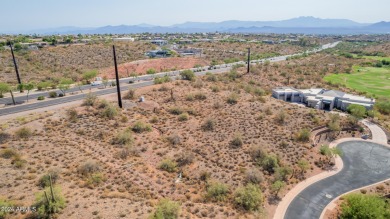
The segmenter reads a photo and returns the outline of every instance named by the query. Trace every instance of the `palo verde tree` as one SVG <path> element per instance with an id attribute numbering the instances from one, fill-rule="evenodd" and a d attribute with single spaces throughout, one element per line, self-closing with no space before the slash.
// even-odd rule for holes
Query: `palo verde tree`
<path id="1" fill-rule="evenodd" d="M 58 87 L 64 95 L 64 96 L 66 95 L 66 91 L 69 90 L 69 89 L 71 85 L 72 83 L 73 85 L 73 81 L 74 80 L 65 78 L 61 80 Z"/>
<path id="2" fill-rule="evenodd" d="M 83 79 L 85 80 L 87 84 L 90 84 L 90 81 L 97 76 L 98 72 L 96 70 L 92 70 L 92 71 L 85 72 L 83 75 Z"/>
<path id="3" fill-rule="evenodd" d="M 7 83 L 1 82 L 0 83 L 0 98 L 2 98 L 5 96 L 3 95 L 5 92 L 9 92 L 11 89 L 11 88 Z"/>
<path id="4" fill-rule="evenodd" d="M 34 84 L 30 83 L 26 84 L 25 83 L 24 87 L 27 91 L 27 103 L 29 100 L 29 94 L 32 89 L 34 89 Z"/>

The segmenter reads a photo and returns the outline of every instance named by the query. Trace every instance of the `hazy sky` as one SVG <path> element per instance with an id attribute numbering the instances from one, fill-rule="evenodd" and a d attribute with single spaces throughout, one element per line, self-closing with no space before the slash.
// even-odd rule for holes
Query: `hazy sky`
<path id="1" fill-rule="evenodd" d="M 158 25 L 169 25 L 191 21 L 206 21 L 245 20 L 260 21 L 289 19 L 300 16 L 312 16 L 322 18 L 344 18 L 360 22 L 371 23 L 382 21 L 390 21 L 389 0 L 0 0 L 0 32 L 39 29 L 44 28 L 68 26 L 91 27 L 126 24 L 127 25 L 146 23 Z"/>

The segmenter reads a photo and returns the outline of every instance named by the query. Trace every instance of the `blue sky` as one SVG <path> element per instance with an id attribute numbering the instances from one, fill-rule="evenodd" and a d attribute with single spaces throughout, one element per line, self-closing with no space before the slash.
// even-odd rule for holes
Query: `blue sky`
<path id="1" fill-rule="evenodd" d="M 66 26 L 93 27 L 109 25 L 119 25 L 124 24 L 128 25 L 144 23 L 159 25 L 169 25 L 191 21 L 211 21 L 215 22 L 227 20 L 255 20 L 259 21 L 280 20 L 303 16 L 312 16 L 322 18 L 343 18 L 365 23 L 372 23 L 380 21 L 390 21 L 390 14 L 388 8 L 388 0 L 266 0 L 152 0 L 0 0 L 0 32 L 16 31 L 21 30 L 25 31 L 30 30 Z"/>

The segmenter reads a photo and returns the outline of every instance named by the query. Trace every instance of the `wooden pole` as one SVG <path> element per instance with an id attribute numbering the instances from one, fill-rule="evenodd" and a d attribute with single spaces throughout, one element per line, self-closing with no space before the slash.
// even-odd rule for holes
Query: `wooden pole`
<path id="1" fill-rule="evenodd" d="M 248 48 L 248 58 L 247 69 L 247 73 L 251 72 L 250 71 L 250 48 Z"/>
<path id="2" fill-rule="evenodd" d="M 16 74 L 18 82 L 18 84 L 21 84 L 21 81 L 18 69 L 17 63 L 15 58 L 13 49 L 12 44 L 12 42 L 10 42 L 10 46 L 13 60 Z"/>
<path id="3" fill-rule="evenodd" d="M 119 77 L 117 63 L 116 56 L 115 45 L 113 45 L 113 49 L 114 61 L 115 66 L 116 82 L 118 98 L 118 104 L 120 108 L 123 108 L 122 103 L 120 87 L 119 81 Z"/>

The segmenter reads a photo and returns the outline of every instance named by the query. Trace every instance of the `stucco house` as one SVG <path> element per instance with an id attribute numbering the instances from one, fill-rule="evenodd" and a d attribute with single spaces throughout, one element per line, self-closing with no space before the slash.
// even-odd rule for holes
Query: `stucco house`
<path id="1" fill-rule="evenodd" d="M 273 89 L 272 96 L 277 99 L 283 100 L 289 102 L 294 102 L 306 104 L 309 108 L 310 107 L 323 110 L 333 110 L 334 108 L 345 111 L 350 104 L 355 104 L 364 106 L 368 110 L 372 109 L 375 103 L 375 99 L 345 93 L 340 91 L 334 90 L 328 90 L 320 88 L 302 89 L 297 89 L 289 87 L 281 87 Z"/>

